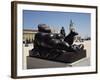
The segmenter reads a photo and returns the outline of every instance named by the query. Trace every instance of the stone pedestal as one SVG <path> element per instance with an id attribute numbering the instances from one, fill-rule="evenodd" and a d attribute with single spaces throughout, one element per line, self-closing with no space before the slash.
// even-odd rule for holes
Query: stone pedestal
<path id="1" fill-rule="evenodd" d="M 34 69 L 39 68 L 52 68 L 59 67 L 63 67 L 72 66 L 70 64 L 66 63 L 57 62 L 48 60 L 41 59 L 39 58 L 31 57 L 27 56 L 27 69 L 32 69 L 36 68 Z"/>
<path id="2" fill-rule="evenodd" d="M 47 60 L 42 59 L 38 58 L 32 57 L 27 56 L 27 69 L 34 69 L 38 68 L 36 69 L 43 68 L 55 68 L 59 67 L 57 68 L 62 67 L 74 67 L 79 66 L 77 67 L 82 66 L 90 66 L 90 58 L 86 58 L 86 57 L 72 63 L 66 63 L 58 62 Z"/>

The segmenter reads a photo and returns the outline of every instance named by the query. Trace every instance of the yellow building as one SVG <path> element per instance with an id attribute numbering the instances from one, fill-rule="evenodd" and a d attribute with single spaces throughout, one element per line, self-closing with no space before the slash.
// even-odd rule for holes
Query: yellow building
<path id="1" fill-rule="evenodd" d="M 26 29 L 24 29 L 23 32 L 23 40 L 25 43 L 28 39 L 29 42 L 32 42 L 34 39 L 35 35 L 38 31 L 38 30 Z"/>

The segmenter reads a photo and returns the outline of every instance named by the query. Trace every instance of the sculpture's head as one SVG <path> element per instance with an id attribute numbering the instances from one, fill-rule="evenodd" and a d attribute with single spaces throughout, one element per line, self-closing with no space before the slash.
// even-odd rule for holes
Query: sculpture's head
<path id="1" fill-rule="evenodd" d="M 45 24 L 39 24 L 38 27 L 38 31 L 41 32 L 47 33 L 51 33 L 51 30 L 49 26 Z"/>
<path id="2" fill-rule="evenodd" d="M 70 34 L 74 36 L 78 35 L 78 33 L 72 30 L 70 33 Z"/>

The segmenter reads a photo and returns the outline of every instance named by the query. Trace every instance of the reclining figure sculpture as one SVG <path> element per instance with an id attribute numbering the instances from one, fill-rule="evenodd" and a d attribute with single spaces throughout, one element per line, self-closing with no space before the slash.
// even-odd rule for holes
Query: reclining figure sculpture
<path id="1" fill-rule="evenodd" d="M 45 59 L 56 61 L 63 62 L 69 62 L 67 63 L 73 62 L 80 59 L 84 57 L 86 57 L 86 50 L 84 50 L 84 45 L 80 44 L 81 45 L 75 45 L 73 44 L 74 40 L 74 38 L 77 34 L 78 36 L 78 33 L 74 31 L 70 31 L 70 33 L 66 36 L 65 37 L 63 36 L 59 33 L 52 33 L 50 27 L 45 24 L 39 24 L 38 27 L 38 33 L 36 33 L 34 41 L 34 47 L 33 49 L 29 51 L 29 56 L 31 57 L 35 57 Z"/>

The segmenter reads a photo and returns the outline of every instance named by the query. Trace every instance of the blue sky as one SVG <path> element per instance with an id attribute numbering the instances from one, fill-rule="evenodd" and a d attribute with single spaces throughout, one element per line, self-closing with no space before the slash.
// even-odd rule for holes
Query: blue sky
<path id="1" fill-rule="evenodd" d="M 53 27 L 56 29 L 60 30 L 62 26 L 65 28 L 66 34 L 70 31 L 68 30 L 69 28 L 70 20 L 72 20 L 75 26 L 76 32 L 78 32 L 82 37 L 89 36 L 90 36 L 91 27 L 90 23 L 91 25 L 90 19 L 91 21 L 91 14 L 87 13 L 82 13 L 66 12 L 62 12 L 46 11 L 39 11 L 27 10 L 23 10 L 23 25 L 24 29 L 37 29 L 37 25 L 39 24 L 43 24 L 43 23 L 48 25 L 52 28 Z"/>

